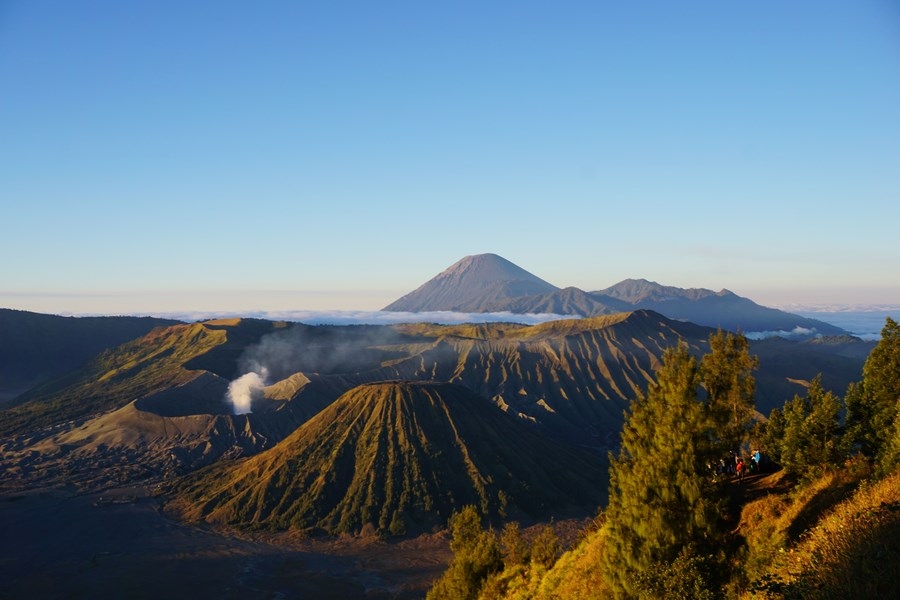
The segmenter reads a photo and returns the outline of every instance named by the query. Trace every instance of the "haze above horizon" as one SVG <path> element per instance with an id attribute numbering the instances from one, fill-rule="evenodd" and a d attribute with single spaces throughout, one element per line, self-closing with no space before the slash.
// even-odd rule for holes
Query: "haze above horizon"
<path id="1" fill-rule="evenodd" d="M 765 305 L 900 305 L 900 110 L 900 6 L 886 0 L 801 2 L 471 3 L 219 3 L 211 4 L 11 1 L 0 5 L 0 193 L 4 228 L 0 241 L 0 307 L 59 313 L 153 313 L 200 310 L 376 310 L 415 288 L 466 255 L 494 252 L 556 286 L 599 290 L 631 277 L 679 287 L 725 288 Z"/>

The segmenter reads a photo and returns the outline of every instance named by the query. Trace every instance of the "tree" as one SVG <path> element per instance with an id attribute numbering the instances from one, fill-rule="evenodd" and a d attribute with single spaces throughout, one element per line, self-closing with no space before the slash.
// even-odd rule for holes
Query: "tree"
<path id="1" fill-rule="evenodd" d="M 878 437 L 873 427 L 872 405 L 866 399 L 863 381 L 849 384 L 844 400 L 846 410 L 845 423 L 845 446 L 848 453 L 858 452 L 866 457 L 871 458 L 875 456 L 878 446 Z"/>
<path id="2" fill-rule="evenodd" d="M 726 488 L 711 477 L 711 468 L 727 451 L 736 447 L 746 438 L 753 415 L 754 372 L 759 360 L 749 354 L 749 344 L 744 336 L 719 331 L 709 338 L 710 351 L 698 362 L 683 343 L 666 351 L 654 383 L 632 403 L 626 417 L 619 454 L 610 456 L 610 498 L 606 515 L 607 550 L 603 566 L 607 581 L 618 598 L 645 595 L 653 574 L 674 569 L 680 574 L 701 572 L 681 567 L 708 563 L 722 543 L 725 532 L 720 529 L 720 518 L 726 506 Z M 706 392 L 704 400 L 698 395 L 701 383 Z"/>
<path id="3" fill-rule="evenodd" d="M 781 455 L 781 451 L 783 443 L 786 424 L 785 416 L 782 410 L 777 407 L 773 408 L 767 421 L 762 429 L 761 444 L 764 451 L 774 462 L 780 464 L 782 460 Z"/>
<path id="4" fill-rule="evenodd" d="M 531 558 L 529 545 L 522 536 L 521 529 L 518 522 L 507 522 L 502 531 L 500 540 L 503 551 L 503 558 L 504 566 L 508 567 L 512 565 L 525 564 L 529 562 Z"/>
<path id="5" fill-rule="evenodd" d="M 482 530 L 481 519 L 474 506 L 469 505 L 452 515 L 449 522 L 451 534 L 451 549 L 454 555 L 451 564 L 427 594 L 427 600 L 475 600 L 487 577 L 503 569 L 503 564 L 500 549 L 496 536 L 492 530 Z"/>
<path id="6" fill-rule="evenodd" d="M 885 473 L 897 460 L 892 439 L 900 401 L 900 325 L 888 316 L 881 334 L 881 339 L 869 355 L 864 365 L 862 381 L 850 387 L 846 395 L 847 413 L 846 421 L 848 434 L 852 442 L 860 452 L 873 459 Z"/>
<path id="7" fill-rule="evenodd" d="M 638 589 L 637 597 L 641 600 L 653 600 L 661 598 L 668 600 L 714 600 L 717 596 L 715 589 L 715 566 L 708 557 L 698 557 L 693 555 L 690 549 L 686 547 L 672 563 L 663 566 L 658 570 L 645 573 L 638 577 L 636 588 Z"/>
<path id="8" fill-rule="evenodd" d="M 840 414 L 842 406 L 839 398 L 829 391 L 825 391 L 821 383 L 821 375 L 817 375 L 811 383 L 806 396 L 796 396 L 784 405 L 784 431 L 780 451 L 780 462 L 786 471 L 797 474 L 809 474 L 810 469 L 823 470 L 834 466 L 841 460 L 842 434 L 840 423 Z"/>
<path id="9" fill-rule="evenodd" d="M 618 597 L 635 596 L 640 592 L 640 577 L 649 571 L 674 562 L 683 549 L 719 539 L 718 520 L 722 498 L 711 478 L 707 466 L 712 458 L 709 440 L 711 423 L 704 405 L 697 398 L 701 369 L 684 344 L 666 351 L 655 383 L 651 383 L 645 396 L 639 396 L 632 404 L 623 431 L 619 456 L 610 455 L 610 498 L 606 516 L 608 546 L 603 567 L 608 581 Z"/>
<path id="10" fill-rule="evenodd" d="M 710 352 L 702 357 L 701 364 L 701 372 L 702 384 L 708 395 L 707 404 L 710 417 L 717 425 L 716 434 L 726 450 L 737 450 L 745 441 L 754 416 L 755 380 L 752 373 L 759 367 L 758 357 L 749 354 L 749 342 L 745 336 L 728 333 L 719 330 L 709 338 Z"/>
<path id="11" fill-rule="evenodd" d="M 548 525 L 544 525 L 532 541 L 530 549 L 530 562 L 533 564 L 539 564 L 548 569 L 556 560 L 561 549 L 561 545 L 558 537 L 552 526 Z"/>
<path id="12" fill-rule="evenodd" d="M 885 473 L 889 473 L 900 464 L 900 400 L 898 400 L 896 407 L 896 415 L 894 421 L 894 427 L 893 436 L 887 449 L 882 458 L 881 466 Z"/>

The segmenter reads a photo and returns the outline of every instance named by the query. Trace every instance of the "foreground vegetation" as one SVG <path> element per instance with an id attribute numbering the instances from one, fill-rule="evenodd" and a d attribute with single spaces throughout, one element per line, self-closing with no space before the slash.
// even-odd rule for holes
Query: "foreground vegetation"
<path id="1" fill-rule="evenodd" d="M 628 413 L 619 454 L 610 458 L 610 503 L 575 546 L 560 555 L 547 533 L 527 544 L 512 534 L 517 528 L 508 525 L 500 535 L 483 528 L 474 506 L 459 512 L 450 520 L 454 560 L 429 593 L 429 599 L 672 598 L 888 598 L 900 585 L 900 495 L 900 326 L 888 318 L 880 341 L 866 361 L 861 382 L 851 385 L 844 399 L 823 390 L 819 377 L 810 382 L 805 396 L 796 396 L 764 421 L 751 428 L 754 360 L 743 337 L 719 333 L 710 338 L 710 352 L 698 362 L 683 346 L 668 351 L 647 394 L 636 399 Z M 733 448 L 745 449 L 761 445 L 782 468 L 742 482 L 715 473 L 716 459 Z"/>

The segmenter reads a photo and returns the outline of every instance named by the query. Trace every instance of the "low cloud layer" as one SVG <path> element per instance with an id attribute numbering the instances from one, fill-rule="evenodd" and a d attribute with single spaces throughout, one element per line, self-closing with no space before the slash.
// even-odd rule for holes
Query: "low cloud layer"
<path id="1" fill-rule="evenodd" d="M 800 327 L 799 326 L 790 331 L 781 330 L 773 331 L 769 331 L 747 332 L 744 336 L 751 340 L 760 340 L 775 337 L 790 338 L 806 338 L 815 336 L 817 333 L 815 329 L 811 329 Z"/>
<path id="2" fill-rule="evenodd" d="M 529 325 L 564 319 L 578 319 L 576 315 L 562 315 L 549 313 L 519 314 L 508 312 L 482 313 L 471 313 L 444 311 L 416 312 L 370 311 L 318 311 L 287 310 L 283 311 L 250 311 L 218 312 L 206 311 L 155 313 L 151 316 L 188 321 L 199 321 L 217 318 L 231 318 L 240 317 L 299 322 L 314 325 L 382 325 L 404 323 L 428 323 L 447 324 L 509 322 Z"/>

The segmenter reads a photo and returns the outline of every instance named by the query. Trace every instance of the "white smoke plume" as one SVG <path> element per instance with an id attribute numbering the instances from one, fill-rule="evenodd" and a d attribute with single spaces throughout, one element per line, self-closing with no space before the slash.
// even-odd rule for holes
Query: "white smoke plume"
<path id="1" fill-rule="evenodd" d="M 252 404 L 254 400 L 262 397 L 268 372 L 265 367 L 260 367 L 257 371 L 249 372 L 230 382 L 228 388 L 227 397 L 233 408 L 233 414 L 238 415 L 247 414 L 252 412 Z"/>

